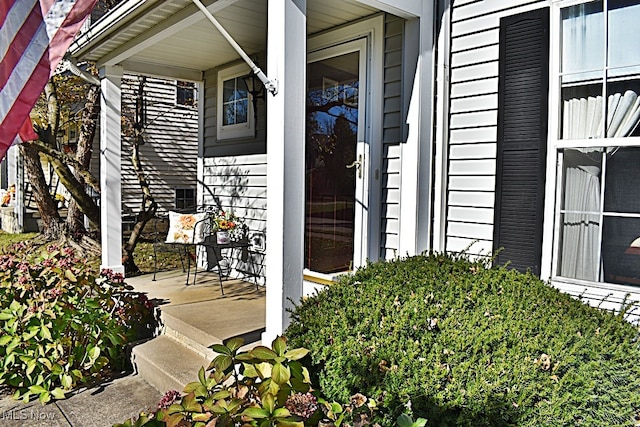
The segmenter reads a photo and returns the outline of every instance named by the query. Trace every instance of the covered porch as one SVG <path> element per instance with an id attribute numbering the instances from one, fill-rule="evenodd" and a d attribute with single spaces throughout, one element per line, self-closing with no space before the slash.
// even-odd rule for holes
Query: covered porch
<path id="1" fill-rule="evenodd" d="M 203 0 L 204 6 L 224 30 L 219 29 L 193 0 L 155 1 L 126 0 L 91 27 L 70 49 L 75 59 L 95 61 L 100 71 L 102 94 L 100 149 L 103 268 L 121 271 L 121 228 L 121 83 L 123 72 L 196 83 L 199 112 L 198 175 L 198 204 L 228 207 L 247 219 L 251 234 L 264 237 L 265 331 L 262 341 L 269 342 L 288 326 L 288 307 L 303 296 L 305 279 L 313 284 L 330 282 L 339 273 L 394 254 L 415 254 L 429 248 L 431 205 L 431 189 L 434 2 L 430 0 Z M 339 92 L 342 111 L 333 114 L 350 123 L 353 143 L 338 169 L 350 168 L 353 188 L 346 203 L 340 193 L 324 196 L 309 202 L 309 149 L 308 92 L 316 86 L 325 100 Z M 330 267 L 311 259 L 309 228 L 325 221 L 327 215 L 311 215 L 322 211 L 331 202 L 335 218 L 343 214 L 336 206 L 349 206 L 348 219 L 330 226 L 336 236 L 316 259 L 338 252 L 331 246 L 344 237 L 345 224 L 349 227 L 345 259 Z M 244 110 L 229 106 L 238 99 L 226 97 L 227 83 L 238 84 L 240 77 L 257 70 L 246 64 L 240 51 L 261 68 L 272 90 L 263 95 L 247 87 Z M 390 186 L 391 170 L 403 180 Z M 350 86 L 340 80 L 352 68 Z M 341 61 L 356 52 L 352 66 Z M 312 161 L 325 167 L 328 162 L 316 156 Z M 358 110 L 349 122 L 346 108 Z M 335 135 L 338 122 L 333 118 L 330 127 Z M 394 201 L 391 215 L 388 211 L 388 199 Z M 237 42 L 238 51 L 228 39 Z"/>

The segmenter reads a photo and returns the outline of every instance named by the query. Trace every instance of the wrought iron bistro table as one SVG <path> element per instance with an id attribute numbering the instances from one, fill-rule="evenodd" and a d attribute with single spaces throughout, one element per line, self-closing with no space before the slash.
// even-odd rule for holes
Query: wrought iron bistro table
<path id="1" fill-rule="evenodd" d="M 241 260 L 247 264 L 248 270 L 235 270 L 245 274 L 239 278 L 252 277 L 258 290 L 258 283 L 253 261 L 250 255 L 250 243 L 248 239 L 232 240 L 227 243 L 217 243 L 215 234 L 206 237 L 203 242 L 196 244 L 193 280 L 192 284 L 196 284 L 197 273 L 198 271 L 197 263 L 199 251 L 198 247 L 202 248 L 207 255 L 207 266 L 206 271 L 217 271 L 220 281 L 221 294 L 224 295 L 223 281 L 226 276 L 227 278 L 234 267 L 234 259 L 236 260 L 236 267 L 239 260 Z M 189 256 L 187 275 L 186 285 L 189 285 L 190 271 L 190 258 Z M 241 250 L 240 258 L 234 258 L 233 254 L 234 250 Z"/>

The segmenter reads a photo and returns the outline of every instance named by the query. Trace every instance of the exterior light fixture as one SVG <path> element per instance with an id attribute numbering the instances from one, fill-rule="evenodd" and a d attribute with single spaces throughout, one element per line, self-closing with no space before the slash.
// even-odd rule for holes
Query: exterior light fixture
<path id="1" fill-rule="evenodd" d="M 257 103 L 258 99 L 265 99 L 265 87 L 263 83 L 258 76 L 254 73 L 250 73 L 242 77 L 246 85 L 248 92 L 251 96 L 252 105 L 253 109 L 254 121 L 254 139 L 257 135 Z"/>

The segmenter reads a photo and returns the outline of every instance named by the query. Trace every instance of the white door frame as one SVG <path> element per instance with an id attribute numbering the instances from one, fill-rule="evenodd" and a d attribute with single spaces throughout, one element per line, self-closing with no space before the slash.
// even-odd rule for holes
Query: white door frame
<path id="1" fill-rule="evenodd" d="M 309 64 L 356 52 L 359 52 L 358 77 L 359 81 L 358 100 L 358 122 L 355 159 L 360 161 L 361 165 L 357 167 L 354 194 L 353 252 L 352 257 L 354 269 L 366 263 L 368 234 L 364 224 L 368 224 L 368 216 L 369 192 L 368 188 L 370 171 L 367 167 L 369 155 L 369 145 L 366 141 L 367 80 L 366 76 L 367 54 L 367 39 L 361 38 L 353 41 L 343 43 L 310 53 L 307 58 L 307 63 Z M 307 275 L 316 275 L 317 272 L 305 270 Z"/>

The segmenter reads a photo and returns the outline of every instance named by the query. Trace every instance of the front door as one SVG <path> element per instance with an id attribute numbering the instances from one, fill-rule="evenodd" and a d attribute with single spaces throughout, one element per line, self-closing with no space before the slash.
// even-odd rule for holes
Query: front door
<path id="1" fill-rule="evenodd" d="M 366 250 L 367 192 L 365 186 L 367 179 L 367 146 L 364 141 L 365 128 L 366 48 L 365 38 L 318 51 L 309 54 L 307 74 L 306 137 L 306 201 L 305 224 L 305 256 L 304 265 L 309 271 L 328 274 L 350 270 L 364 263 Z"/>

